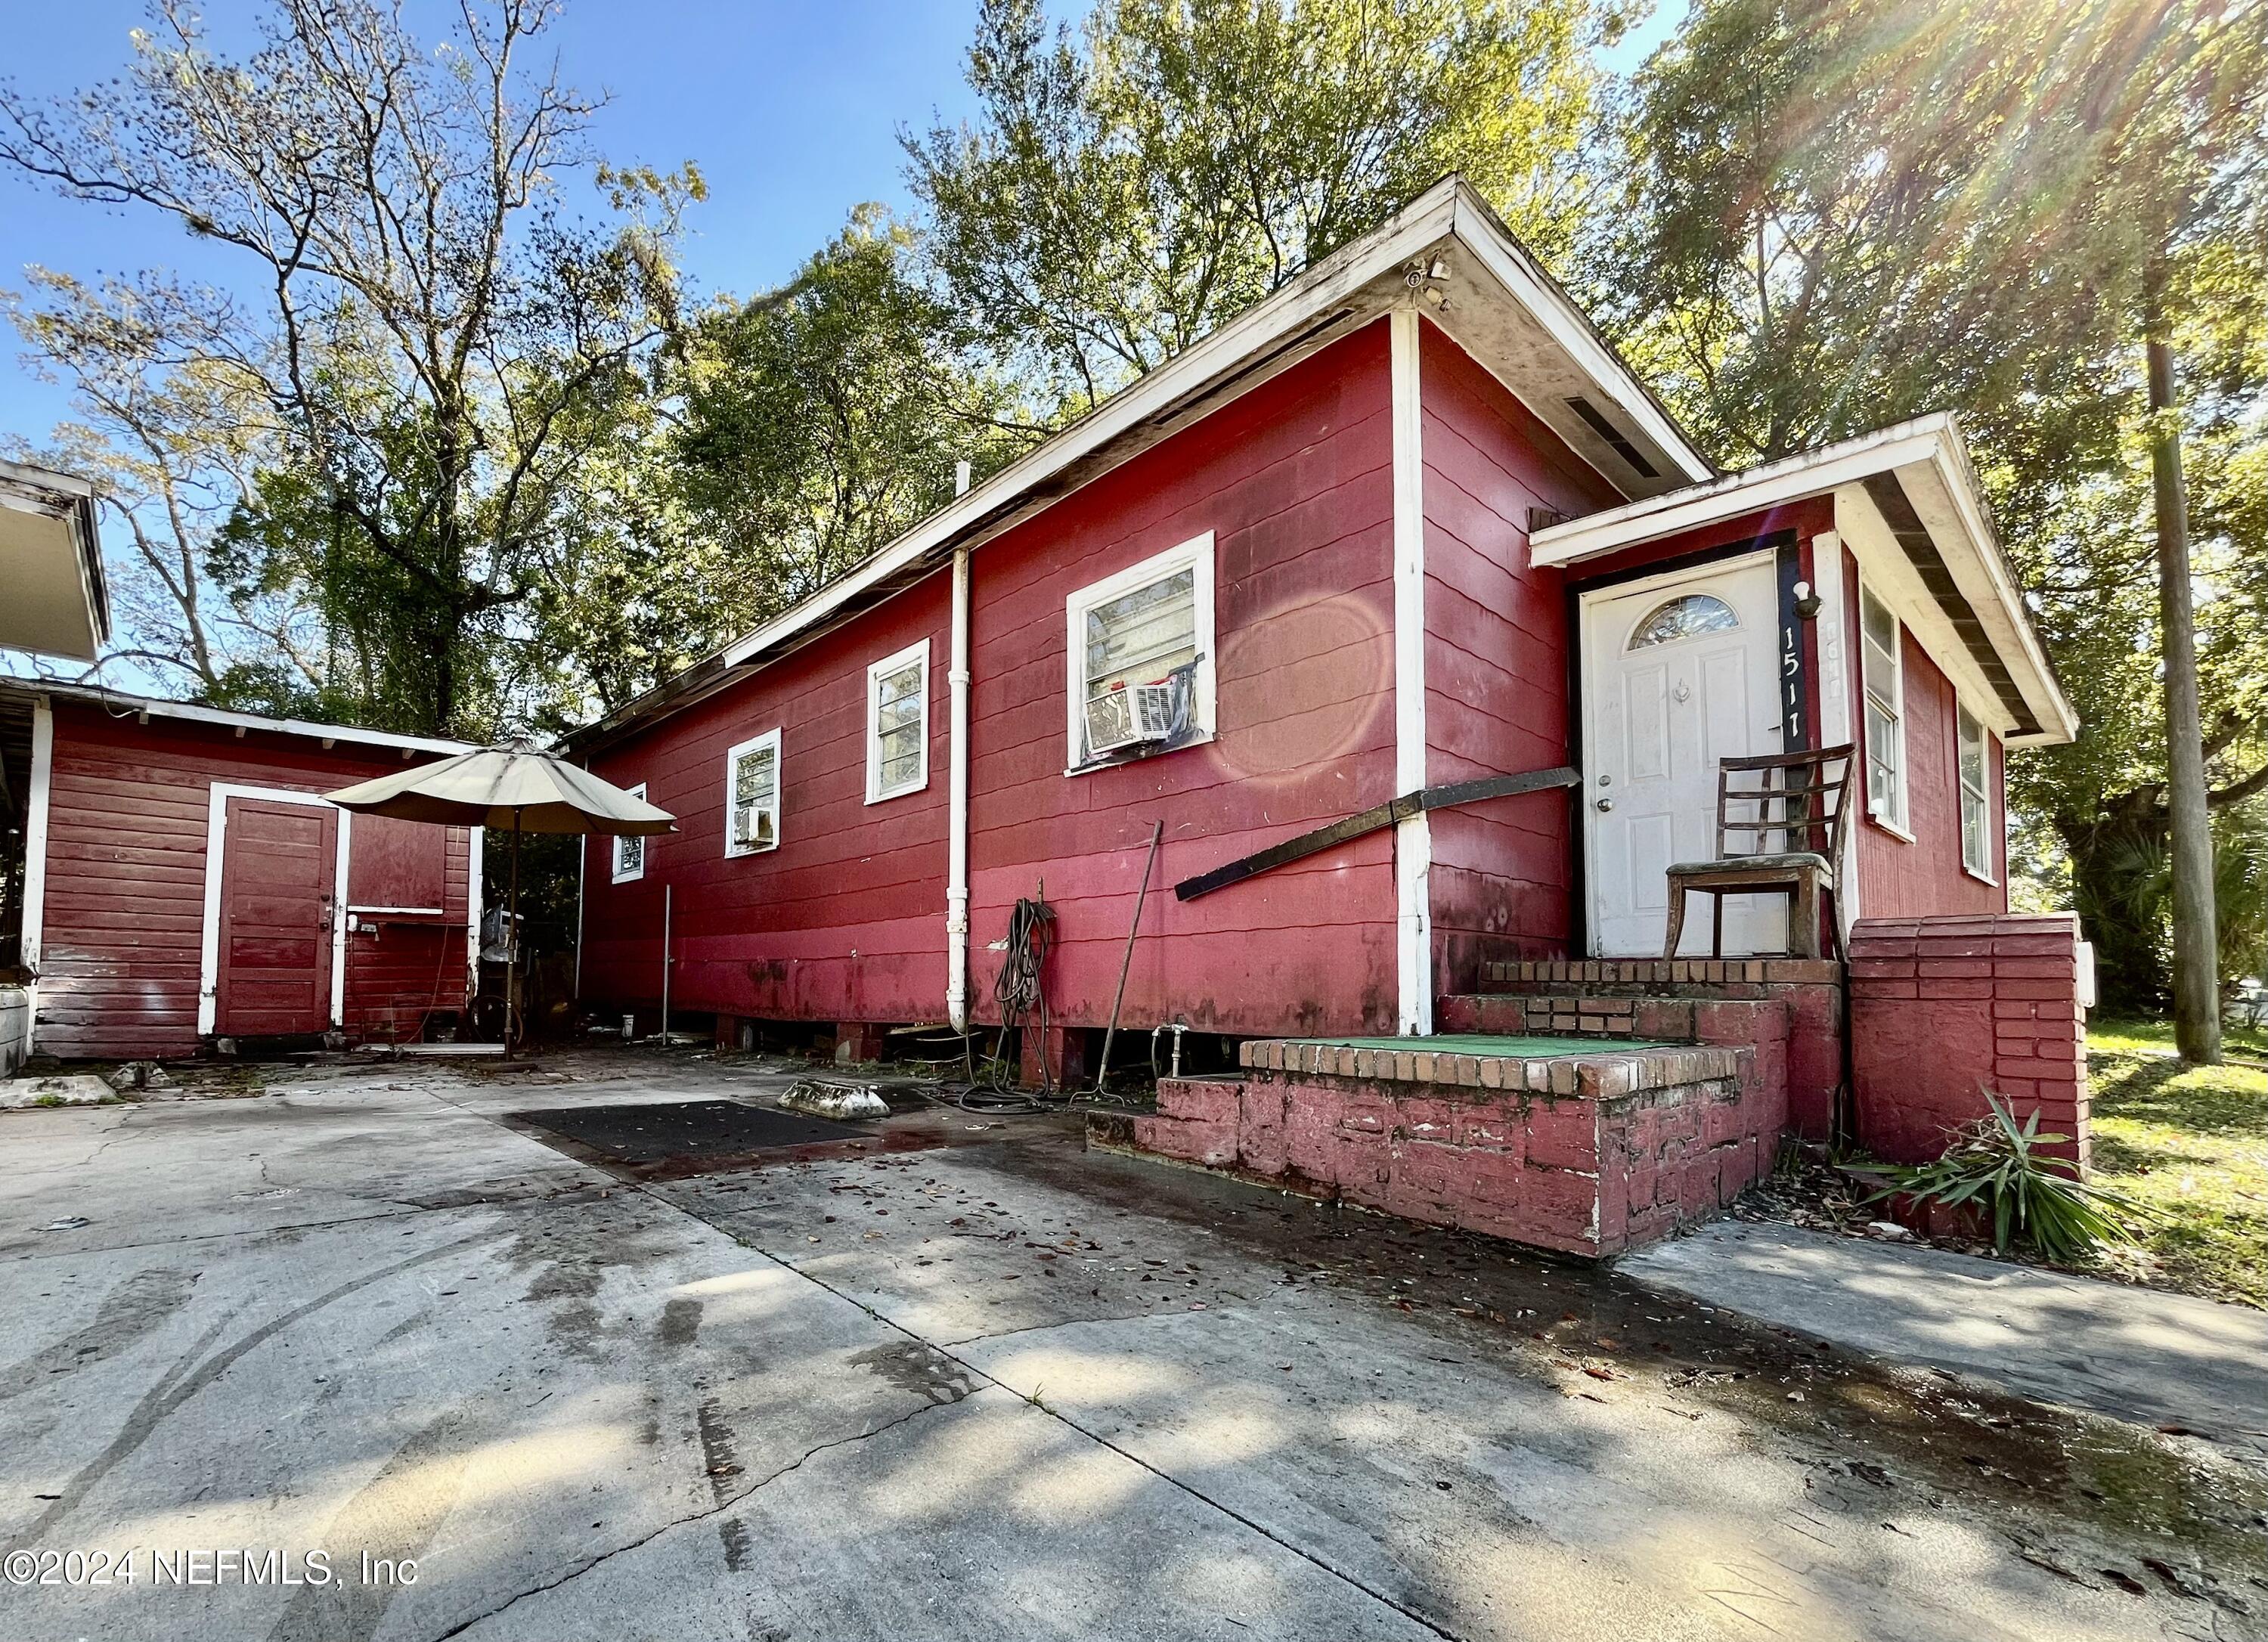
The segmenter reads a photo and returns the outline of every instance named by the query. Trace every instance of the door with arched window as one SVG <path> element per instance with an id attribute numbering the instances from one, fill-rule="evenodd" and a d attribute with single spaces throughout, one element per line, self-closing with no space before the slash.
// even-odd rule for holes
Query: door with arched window
<path id="1" fill-rule="evenodd" d="M 1673 862 L 1709 858 L 1716 853 L 1715 813 L 1719 759 L 1779 751 L 1782 740 L 1774 678 L 1777 584 L 1771 556 L 1766 554 L 1587 593 L 1583 598 L 1586 859 L 1592 954 L 1600 956 L 1660 956 L 1668 916 L 1665 871 Z M 1727 955 L 1785 949 L 1785 905 L 1778 896 L 1730 898 L 1724 907 L 1724 951 Z M 1711 935 L 1709 917 L 1697 915 L 1687 922 L 1683 955 L 1707 955 Z"/>

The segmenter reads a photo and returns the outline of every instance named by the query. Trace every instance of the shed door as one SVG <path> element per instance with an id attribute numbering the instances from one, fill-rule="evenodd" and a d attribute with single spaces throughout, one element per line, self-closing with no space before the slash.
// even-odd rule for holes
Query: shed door
<path id="1" fill-rule="evenodd" d="M 1660 956 L 1666 933 L 1668 865 L 1717 856 L 1718 760 L 1778 752 L 1782 736 L 1775 681 L 1777 586 L 1771 559 L 1766 556 L 1586 600 L 1583 631 L 1586 719 L 1585 795 L 1593 953 L 1600 956 Z M 1785 950 L 1786 905 L 1778 896 L 1735 896 L 1724 902 L 1724 951 L 1727 955 Z M 1709 898 L 1697 895 L 1689 911 L 1680 956 L 1707 955 L 1712 939 Z"/>
<path id="2" fill-rule="evenodd" d="M 232 797 L 227 803 L 221 897 L 216 1029 L 226 1036 L 260 1036 L 320 1033 L 330 1026 L 339 813 L 330 806 Z"/>

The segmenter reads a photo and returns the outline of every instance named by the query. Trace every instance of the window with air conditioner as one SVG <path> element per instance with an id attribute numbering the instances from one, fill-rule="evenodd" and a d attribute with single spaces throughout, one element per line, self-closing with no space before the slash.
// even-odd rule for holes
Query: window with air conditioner
<path id="1" fill-rule="evenodd" d="M 777 848 L 779 839 L 780 732 L 777 728 L 734 746 L 727 754 L 725 780 L 725 854 L 729 858 Z"/>
<path id="2" fill-rule="evenodd" d="M 927 785 L 929 642 L 925 639 L 872 665 L 868 669 L 866 802 L 873 803 L 920 791 Z"/>
<path id="3" fill-rule="evenodd" d="M 1868 816 L 1903 835 L 1907 824 L 1906 779 L 1900 623 L 1888 607 L 1867 588 L 1861 586 L 1859 600 L 1862 679 L 1865 696 L 1866 802 Z"/>
<path id="4" fill-rule="evenodd" d="M 1995 863 L 1991 826 L 1992 810 L 1989 782 L 1989 759 L 1984 726 L 1963 706 L 1957 712 L 1961 846 L 1964 868 L 1977 877 L 1992 882 Z"/>
<path id="5" fill-rule="evenodd" d="M 1213 536 L 1209 533 L 1071 594 L 1068 601 L 1069 769 L 1073 773 L 1101 762 L 1176 747 L 1210 738 L 1214 727 Z"/>
<path id="6" fill-rule="evenodd" d="M 622 836 L 612 838 L 612 882 L 620 883 L 642 879 L 645 867 L 647 837 L 637 836 Z M 641 782 L 624 789 L 632 797 L 644 800 L 647 795 L 647 784 Z"/>

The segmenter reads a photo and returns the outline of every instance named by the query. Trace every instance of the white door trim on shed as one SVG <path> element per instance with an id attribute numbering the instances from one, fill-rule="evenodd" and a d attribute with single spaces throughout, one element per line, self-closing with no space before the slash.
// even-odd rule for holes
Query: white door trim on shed
<path id="1" fill-rule="evenodd" d="M 210 786 L 198 1000 L 197 1031 L 200 1037 L 213 1035 L 217 1026 L 218 956 L 227 803 L 232 798 L 336 808 L 321 794 L 301 791 L 216 782 Z M 343 1024 L 348 879 L 353 814 L 342 810 L 336 843 L 333 909 L 330 1019 L 334 1027 Z"/>
<path id="2" fill-rule="evenodd" d="M 33 703 L 31 756 L 22 913 L 20 923 L 19 961 L 31 976 L 27 990 L 30 1012 L 24 1044 L 26 1057 L 36 1051 L 40 976 L 44 927 L 44 899 L 54 758 L 54 720 L 52 709 L 43 698 Z"/>

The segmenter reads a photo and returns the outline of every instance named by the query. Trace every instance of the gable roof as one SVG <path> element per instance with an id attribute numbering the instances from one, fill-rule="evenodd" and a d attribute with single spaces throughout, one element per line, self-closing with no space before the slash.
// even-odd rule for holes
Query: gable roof
<path id="1" fill-rule="evenodd" d="M 1088 413 L 793 607 L 565 740 L 589 749 L 702 698 L 932 571 L 960 546 L 978 546 L 1419 293 L 1425 313 L 1625 497 L 1644 497 L 1715 473 L 1672 415 L 1469 184 L 1450 175 L 1373 231 L 1340 248 L 1186 350 L 1121 389 Z"/>
<path id="2" fill-rule="evenodd" d="M 1942 665 L 1969 683 L 1972 699 L 1998 703 L 1995 728 L 2013 746 L 2058 744 L 2074 739 L 2078 718 L 2058 682 L 2009 565 L 1955 416 L 1938 412 L 1801 454 L 1539 530 L 1529 540 L 1535 564 L 1567 566 L 1747 514 L 1827 494 L 1835 497 L 1837 531 L 1869 577 L 1934 607 L 1933 650 Z"/>

